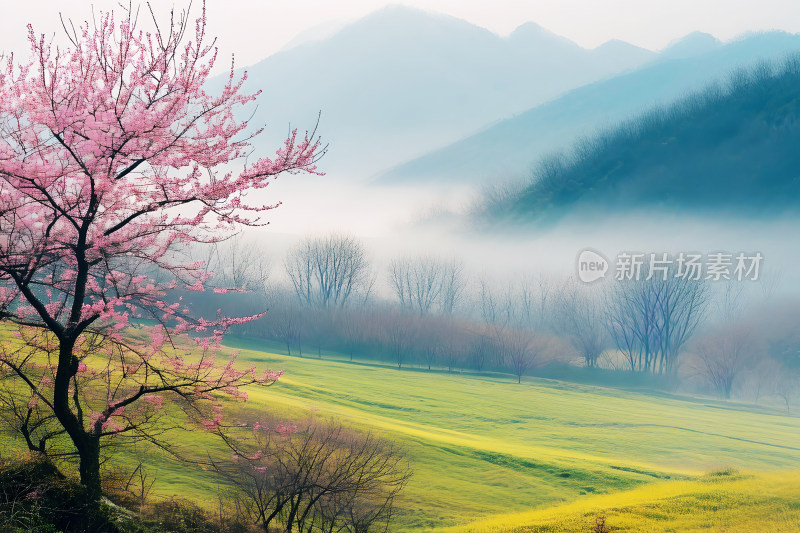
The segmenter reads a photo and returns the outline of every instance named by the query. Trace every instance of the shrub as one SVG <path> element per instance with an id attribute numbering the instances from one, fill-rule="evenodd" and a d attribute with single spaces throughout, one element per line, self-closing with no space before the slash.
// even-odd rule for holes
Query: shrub
<path id="1" fill-rule="evenodd" d="M 129 498 L 129 503 L 139 507 L 138 515 L 103 498 L 99 501 L 91 501 L 86 490 L 77 480 L 63 475 L 53 463 L 42 457 L 21 456 L 16 458 L 0 460 L 0 531 L 5 533 L 242 533 L 249 530 L 249 526 L 242 523 L 239 516 L 224 517 L 224 524 L 220 525 L 203 509 L 188 500 L 173 498 L 150 504 L 143 504 L 140 489 L 131 491 L 132 480 L 138 470 L 118 476 L 121 481 L 109 484 L 118 492 L 111 496 L 119 502 Z"/>
<path id="2" fill-rule="evenodd" d="M 66 532 L 93 531 L 115 533 L 119 530 L 113 522 L 110 511 L 106 506 L 95 503 L 90 504 L 84 487 L 76 480 L 65 477 L 51 462 L 39 457 L 20 457 L 0 461 L 0 529 L 7 531 Z"/>
<path id="3" fill-rule="evenodd" d="M 591 533 L 611 533 L 611 529 L 609 527 L 606 523 L 606 517 L 603 513 L 595 517 L 595 523 L 591 529 Z"/>

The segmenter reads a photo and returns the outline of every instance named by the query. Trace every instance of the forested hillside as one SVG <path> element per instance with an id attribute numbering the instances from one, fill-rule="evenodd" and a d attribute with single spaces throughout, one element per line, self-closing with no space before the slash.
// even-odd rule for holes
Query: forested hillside
<path id="1" fill-rule="evenodd" d="M 486 213 L 493 217 L 533 220 L 556 217 L 579 207 L 584 211 L 626 208 L 658 208 L 699 212 L 740 211 L 752 214 L 772 214 L 793 208 L 800 188 L 800 150 L 800 56 L 791 56 L 779 64 L 761 63 L 757 67 L 732 73 L 726 82 L 712 85 L 667 107 L 657 107 L 594 137 L 579 139 L 569 150 L 543 159 L 535 168 L 530 183 L 521 190 L 493 197 L 483 204 Z"/>

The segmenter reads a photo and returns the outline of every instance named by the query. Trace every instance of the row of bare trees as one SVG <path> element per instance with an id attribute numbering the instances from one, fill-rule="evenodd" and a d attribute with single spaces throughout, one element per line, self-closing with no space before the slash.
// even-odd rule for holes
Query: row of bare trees
<path id="1" fill-rule="evenodd" d="M 249 334 L 279 340 L 292 355 L 322 354 L 331 351 L 372 358 L 383 358 L 400 368 L 410 364 L 447 370 L 504 371 L 520 377 L 553 358 L 591 368 L 615 369 L 644 374 L 690 377 L 722 397 L 730 397 L 738 383 L 755 382 L 755 376 L 781 374 L 768 368 L 785 366 L 783 362 L 773 362 L 765 341 L 742 314 L 752 306 L 741 298 L 741 284 L 713 284 L 643 271 L 639 279 L 595 286 L 543 277 L 518 276 L 500 283 L 489 276 L 471 276 L 461 261 L 428 255 L 403 255 L 389 262 L 384 277 L 375 273 L 363 244 L 351 236 L 332 235 L 305 239 L 290 251 L 282 263 L 287 285 L 267 284 L 269 271 L 263 259 L 256 259 L 256 247 L 222 243 L 212 257 L 227 286 L 264 288 L 260 298 L 248 298 L 269 311 L 265 318 L 242 327 Z M 777 390 L 775 378 L 764 380 L 764 390 Z M 749 385 L 757 397 L 762 395 L 761 385 Z M 228 302 L 237 297 L 227 294 Z"/>
<path id="2" fill-rule="evenodd" d="M 265 317 L 247 326 L 252 334 L 277 340 L 283 345 L 289 355 L 319 357 L 330 351 L 347 354 L 351 360 L 355 357 L 382 359 L 400 368 L 412 365 L 424 366 L 428 369 L 446 369 L 451 372 L 467 369 L 501 371 L 512 373 L 520 377 L 537 364 L 544 362 L 545 349 L 552 344 L 552 334 L 515 325 L 501 328 L 472 321 L 462 316 L 429 315 L 421 316 L 412 311 L 384 303 L 372 303 L 364 306 L 330 310 L 303 307 L 289 291 L 274 291 L 268 299 L 269 311 Z"/>

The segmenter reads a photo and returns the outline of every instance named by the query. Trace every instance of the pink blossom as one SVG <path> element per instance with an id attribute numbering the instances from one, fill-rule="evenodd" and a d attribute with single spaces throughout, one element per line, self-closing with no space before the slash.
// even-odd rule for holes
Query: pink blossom
<path id="1" fill-rule="evenodd" d="M 157 409 L 161 409 L 163 405 L 163 397 L 156 395 L 144 395 L 143 400 L 149 403 Z"/>
<path id="2" fill-rule="evenodd" d="M 169 292 L 179 288 L 203 292 L 210 276 L 202 262 L 184 259 L 174 251 L 202 242 L 219 242 L 243 226 L 260 226 L 264 212 L 279 206 L 279 202 L 265 203 L 256 192 L 281 174 L 320 173 L 315 165 L 323 150 L 316 136 L 292 131 L 271 157 L 253 157 L 247 123 L 236 117 L 257 97 L 242 90 L 246 75 L 238 76 L 233 69 L 212 95 L 208 82 L 217 55 L 205 32 L 205 7 L 194 27 L 180 22 L 151 34 L 138 30 L 135 19 L 99 12 L 94 22 L 76 28 L 76 43 L 54 48 L 50 39 L 28 29 L 31 58 L 22 62 L 10 55 L 0 66 L 0 107 L 4 116 L 0 148 L 0 276 L 9 281 L 11 272 L 39 291 L 25 291 L 10 282 L 0 289 L 0 306 L 14 323 L 35 321 L 49 325 L 50 331 L 73 332 L 74 352 L 61 355 L 50 340 L 36 340 L 51 359 L 44 370 L 34 369 L 32 381 L 57 396 L 86 390 L 89 433 L 117 433 L 144 420 L 162 405 L 162 397 L 152 391 L 177 393 L 189 401 L 219 405 L 219 394 L 241 401 L 247 400 L 244 385 L 273 383 L 281 373 L 268 371 L 260 375 L 237 367 L 233 359 L 222 365 L 212 357 L 228 328 L 259 318 L 264 313 L 245 317 L 195 317 L 182 299 L 176 302 Z M 198 333 L 204 359 L 185 361 L 180 351 L 190 332 Z M 92 368 L 81 360 L 89 351 L 81 339 L 94 332 L 105 344 L 92 348 Z M 131 317 L 153 318 L 165 324 L 152 328 L 131 327 Z M 90 412 L 98 397 L 98 388 L 108 394 L 105 412 Z M 223 413 L 215 409 L 214 419 L 201 422 L 210 430 L 219 428 Z M 166 271 L 171 281 L 161 283 L 145 272 Z M 79 359 L 76 376 L 56 376 L 60 368 L 73 372 L 75 358 Z"/>

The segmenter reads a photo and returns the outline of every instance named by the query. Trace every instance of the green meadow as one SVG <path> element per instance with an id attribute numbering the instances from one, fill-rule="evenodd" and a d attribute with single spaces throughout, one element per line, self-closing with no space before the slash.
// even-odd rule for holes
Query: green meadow
<path id="1" fill-rule="evenodd" d="M 415 473 L 402 498 L 397 524 L 400 531 L 427 531 L 446 526 L 461 526 L 497 515 L 547 509 L 564 504 L 592 503 L 599 496 L 613 504 L 615 493 L 640 502 L 642 494 L 655 496 L 681 486 L 688 497 L 697 486 L 707 493 L 709 475 L 717 488 L 734 481 L 757 490 L 762 475 L 800 470 L 800 420 L 777 411 L 737 403 L 642 392 L 531 378 L 518 385 L 512 376 L 450 373 L 411 368 L 402 370 L 378 364 L 355 363 L 329 356 L 320 359 L 280 356 L 254 342 L 235 342 L 240 360 L 285 371 L 284 377 L 273 387 L 251 390 L 248 409 L 273 409 L 291 416 L 309 415 L 333 417 L 368 430 L 379 432 L 403 444 L 409 455 Z M 734 476 L 713 475 L 737 471 Z"/>
<path id="2" fill-rule="evenodd" d="M 232 409 L 275 413 L 287 419 L 310 416 L 336 418 L 348 424 L 386 436 L 400 443 L 410 458 L 414 473 L 398 504 L 396 531 L 589 531 L 597 516 L 603 513 L 614 530 L 649 531 L 706 530 L 716 524 L 728 524 L 736 532 L 778 517 L 780 523 L 797 524 L 800 506 L 800 419 L 770 409 L 731 402 L 528 378 L 519 385 L 512 376 L 445 372 L 348 361 L 328 353 L 322 359 L 293 357 L 273 353 L 275 346 L 233 339 L 230 343 L 238 353 L 240 363 L 286 371 L 277 385 L 248 389 L 249 399 L 245 404 L 229 404 Z M 156 491 L 161 495 L 178 495 L 213 506 L 219 487 L 210 473 L 155 452 L 142 453 L 157 475 Z M 202 456 L 220 448 L 212 436 L 199 430 L 175 433 L 176 448 L 185 454 Z M 130 462 L 134 453 L 124 449 L 121 461 Z M 746 520 L 740 530 L 732 520 Z"/>

